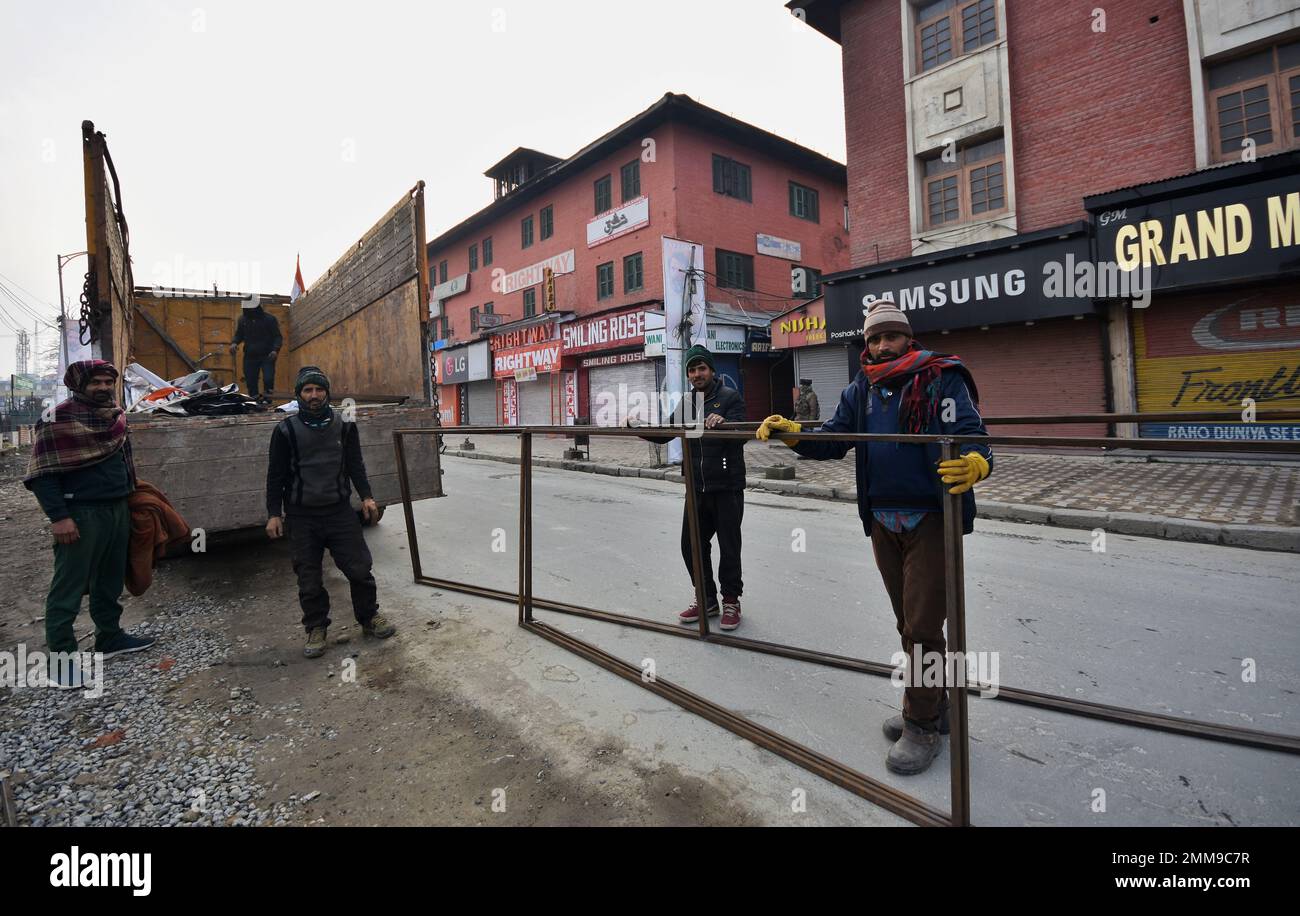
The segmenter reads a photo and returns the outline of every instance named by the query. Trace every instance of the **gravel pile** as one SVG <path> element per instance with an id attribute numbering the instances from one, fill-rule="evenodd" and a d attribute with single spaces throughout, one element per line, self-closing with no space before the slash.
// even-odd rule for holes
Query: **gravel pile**
<path id="1" fill-rule="evenodd" d="M 132 631 L 159 639 L 152 650 L 109 659 L 104 664 L 105 689 L 100 697 L 48 688 L 0 689 L 0 772 L 10 771 L 20 826 L 168 826 L 191 825 L 253 826 L 288 823 L 295 813 L 289 805 L 265 803 L 267 789 L 254 780 L 253 755 L 264 742 L 285 740 L 282 734 L 253 739 L 231 721 L 248 716 L 296 726 L 291 707 L 262 708 L 247 688 L 232 685 L 219 702 L 195 701 L 185 705 L 171 692 L 196 672 L 224 664 L 229 650 L 220 637 L 205 628 L 233 609 L 205 596 L 187 596 L 185 603 L 151 617 Z M 308 800 L 289 799 L 293 806 Z"/>

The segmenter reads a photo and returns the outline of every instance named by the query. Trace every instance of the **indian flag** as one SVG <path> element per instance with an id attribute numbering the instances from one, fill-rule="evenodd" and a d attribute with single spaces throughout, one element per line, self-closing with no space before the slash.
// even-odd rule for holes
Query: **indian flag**
<path id="1" fill-rule="evenodd" d="M 302 277 L 300 262 L 300 254 L 297 260 L 294 280 L 290 295 L 291 303 L 306 292 L 305 284 Z"/>

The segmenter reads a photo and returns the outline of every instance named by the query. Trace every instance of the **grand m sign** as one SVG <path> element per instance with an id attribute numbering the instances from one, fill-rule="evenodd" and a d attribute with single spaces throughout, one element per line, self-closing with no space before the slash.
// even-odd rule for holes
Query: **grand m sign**
<path id="1" fill-rule="evenodd" d="M 1177 179 L 1136 188 L 1128 197 L 1118 193 L 1090 198 L 1085 202 L 1094 217 L 1097 259 L 1114 262 L 1125 271 L 1149 270 L 1153 290 L 1205 285 L 1227 281 L 1271 278 L 1300 271 L 1300 156 L 1285 154 L 1251 163 L 1255 170 L 1239 165 L 1209 170 L 1187 179 L 1185 186 Z M 1270 171 L 1260 174 L 1257 168 L 1267 166 Z"/>

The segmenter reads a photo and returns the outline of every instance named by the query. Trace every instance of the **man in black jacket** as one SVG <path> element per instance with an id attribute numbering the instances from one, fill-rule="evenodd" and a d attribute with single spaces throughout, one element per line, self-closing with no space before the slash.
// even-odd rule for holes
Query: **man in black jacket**
<path id="1" fill-rule="evenodd" d="M 274 386 L 275 365 L 278 352 L 282 345 L 282 336 L 276 319 L 255 302 L 245 302 L 240 305 L 244 310 L 238 322 L 230 351 L 233 356 L 240 342 L 244 344 L 243 370 L 249 396 L 259 401 L 270 402 L 269 394 Z M 264 394 L 259 396 L 259 372 L 263 382 Z"/>
<path id="2" fill-rule="evenodd" d="M 711 616 L 718 614 L 718 586 L 714 583 L 710 541 L 716 534 L 720 552 L 718 575 L 722 597 L 720 628 L 734 631 L 741 623 L 740 597 L 743 591 L 741 557 L 741 525 L 743 517 L 745 479 L 744 440 L 705 440 L 695 443 L 693 456 L 697 513 L 702 549 L 702 569 L 705 577 L 706 613 Z M 695 345 L 685 355 L 687 377 L 693 390 L 687 393 L 693 410 L 686 412 L 679 408 L 672 423 L 702 417 L 704 428 L 712 429 L 724 422 L 744 422 L 745 404 L 739 392 L 723 385 L 717 377 L 712 354 L 703 346 Z M 688 516 L 684 512 L 681 541 L 682 554 L 693 583 L 694 578 Z M 693 597 L 690 606 L 677 617 L 683 625 L 696 624 L 699 619 L 698 601 Z M 650 441 L 665 442 L 669 439 L 645 436 Z"/>
<path id="3" fill-rule="evenodd" d="M 323 654 L 326 645 L 330 600 L 322 580 L 323 552 L 328 547 L 335 564 L 349 581 L 354 615 L 366 635 L 384 639 L 394 634 L 396 628 L 378 613 L 377 588 L 372 572 L 372 558 L 363 537 L 360 522 L 350 503 L 351 483 L 362 500 L 362 510 L 368 522 L 378 518 L 378 507 L 373 499 L 364 464 L 357 426 L 334 412 L 329 403 L 329 379 L 317 366 L 304 366 L 299 373 L 295 388 L 299 411 L 276 425 L 271 438 L 267 483 L 268 536 L 274 539 L 288 533 L 308 640 L 303 654 L 312 659 Z"/>

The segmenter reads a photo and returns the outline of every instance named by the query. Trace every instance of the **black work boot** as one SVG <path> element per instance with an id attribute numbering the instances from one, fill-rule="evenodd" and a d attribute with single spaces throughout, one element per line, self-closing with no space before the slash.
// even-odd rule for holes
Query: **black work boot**
<path id="1" fill-rule="evenodd" d="M 925 771 L 942 750 L 942 738 L 938 729 L 938 724 L 922 725 L 905 720 L 902 735 L 898 741 L 892 746 L 887 756 L 886 765 L 890 771 L 902 775 L 914 775 Z"/>
<path id="2" fill-rule="evenodd" d="M 904 728 L 904 717 L 900 714 L 887 718 L 882 726 L 882 732 L 890 742 L 896 742 L 901 738 Z M 950 732 L 949 707 L 946 702 L 941 709 L 938 727 L 939 734 L 947 736 Z"/>

